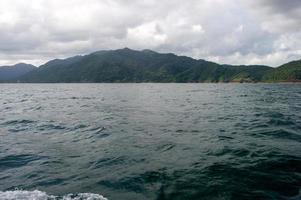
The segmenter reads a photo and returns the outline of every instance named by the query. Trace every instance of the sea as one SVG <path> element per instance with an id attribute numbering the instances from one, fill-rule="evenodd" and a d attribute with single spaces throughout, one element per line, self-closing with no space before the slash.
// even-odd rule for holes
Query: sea
<path id="1" fill-rule="evenodd" d="M 0 84 L 0 200 L 169 200 L 301 200 L 301 84 L 266 84 L 240 83 L 217 84 L 195 83 L 182 84 L 174 83 L 139 83 L 87 84 Z"/>

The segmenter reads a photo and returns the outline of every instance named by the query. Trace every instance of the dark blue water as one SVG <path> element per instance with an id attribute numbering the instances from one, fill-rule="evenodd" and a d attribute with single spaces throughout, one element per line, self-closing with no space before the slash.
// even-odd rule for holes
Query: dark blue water
<path id="1" fill-rule="evenodd" d="M 173 199 L 231 200 L 258 199 L 300 199 L 301 177 L 301 84 L 296 84 L 0 84 L 0 180 L 0 199 L 103 199 L 101 195 L 110 200 L 117 200 L 149 199 L 158 200 Z"/>

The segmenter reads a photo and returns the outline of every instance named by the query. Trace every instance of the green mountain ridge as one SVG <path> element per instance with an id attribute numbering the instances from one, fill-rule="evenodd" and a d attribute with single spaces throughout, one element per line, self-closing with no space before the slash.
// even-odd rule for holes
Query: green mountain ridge
<path id="1" fill-rule="evenodd" d="M 160 53 L 150 50 L 144 50 L 140 51 L 132 50 L 128 48 L 123 49 L 98 51 L 87 55 L 71 57 L 66 59 L 57 59 L 50 61 L 36 69 L 10 81 L 12 82 L 45 83 L 56 83 L 101 82 L 109 83 L 114 82 L 181 82 L 185 83 L 194 82 L 260 82 L 297 81 L 301 79 L 300 74 L 301 66 L 300 61 L 292 62 L 276 68 L 260 65 L 252 65 L 248 66 L 244 65 L 237 66 L 229 65 L 223 65 L 203 60 L 198 60 L 184 56 L 180 56 L 170 53 Z"/>
<path id="2" fill-rule="evenodd" d="M 297 61 L 293 61 L 283 65 L 275 69 L 268 73 L 263 76 L 263 81 L 268 82 L 301 82 L 301 60 Z"/>

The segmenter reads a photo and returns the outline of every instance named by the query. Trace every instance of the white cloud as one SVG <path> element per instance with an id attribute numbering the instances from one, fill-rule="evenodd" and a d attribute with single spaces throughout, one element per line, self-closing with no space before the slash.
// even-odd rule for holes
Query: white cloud
<path id="1" fill-rule="evenodd" d="M 156 47 L 165 43 L 167 39 L 167 35 L 163 33 L 159 24 L 155 22 L 152 22 L 144 24 L 133 28 L 128 28 L 127 33 L 127 38 L 129 42 L 130 43 L 137 48 L 152 48 Z"/>
<path id="2" fill-rule="evenodd" d="M 192 31 L 196 33 L 202 33 L 200 34 L 204 33 L 205 33 L 205 32 L 202 26 L 200 25 L 192 25 Z"/>
<path id="3" fill-rule="evenodd" d="M 244 30 L 244 26 L 243 25 L 239 25 L 236 29 L 237 32 L 243 32 Z"/>
<path id="4" fill-rule="evenodd" d="M 38 65 L 51 59 L 72 56 L 76 54 L 84 54 L 103 49 L 113 49 L 127 47 L 139 49 L 148 48 L 162 52 L 169 52 L 231 64 L 266 64 L 275 66 L 294 59 L 300 59 L 301 1 L 297 0 L 284 1 L 280 0 L 192 0 L 188 1 L 176 0 L 163 0 L 159 2 L 154 0 L 70 0 L 66 1 L 56 0 L 0 0 L 0 64 L 12 64 L 22 61 L 27 61 Z"/>

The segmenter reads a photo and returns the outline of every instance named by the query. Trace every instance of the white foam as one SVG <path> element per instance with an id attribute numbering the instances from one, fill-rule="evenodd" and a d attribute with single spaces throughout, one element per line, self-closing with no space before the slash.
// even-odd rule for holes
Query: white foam
<path id="1" fill-rule="evenodd" d="M 108 200 L 108 199 L 103 197 L 102 195 L 90 193 L 66 194 L 68 195 L 60 196 L 49 195 L 44 192 L 38 190 L 30 191 L 18 190 L 14 190 L 16 191 L 6 191 L 4 192 L 0 191 L 0 200 Z"/>

